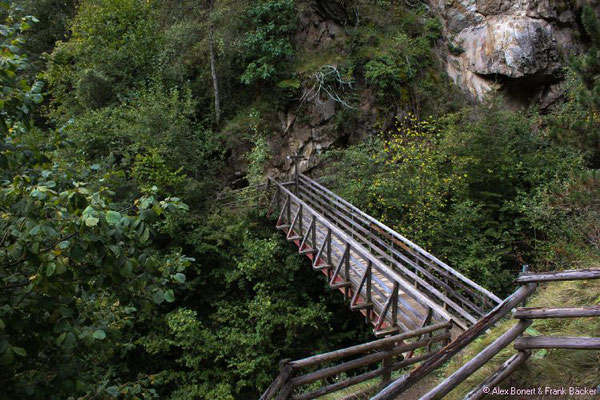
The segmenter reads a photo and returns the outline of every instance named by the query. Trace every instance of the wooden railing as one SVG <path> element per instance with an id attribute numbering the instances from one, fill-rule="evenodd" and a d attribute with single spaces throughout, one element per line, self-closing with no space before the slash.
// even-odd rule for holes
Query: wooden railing
<path id="1" fill-rule="evenodd" d="M 381 377 L 381 384 L 385 385 L 390 382 L 392 372 L 425 360 L 437 352 L 439 346 L 442 346 L 450 340 L 450 331 L 452 324 L 448 322 L 443 322 L 413 331 L 358 345 L 294 361 L 284 359 L 280 363 L 280 374 L 261 397 L 260 400 L 282 399 L 305 400 L 312 399 L 368 381 Z M 321 387 L 302 390 L 306 386 L 318 381 L 325 381 Z M 357 370 L 361 371 L 353 376 L 340 378 L 340 374 L 346 374 Z"/>
<path id="2" fill-rule="evenodd" d="M 490 360 L 502 350 L 512 343 L 517 352 L 498 369 L 464 398 L 471 400 L 483 398 L 486 394 L 484 389 L 496 386 L 529 358 L 532 349 L 577 349 L 600 350 L 600 338 L 588 337 L 522 336 L 534 319 L 561 318 L 600 317 L 600 306 L 576 308 L 517 308 L 514 317 L 520 321 L 442 382 L 421 398 L 421 400 L 441 399 Z M 600 279 L 600 269 L 590 269 L 543 273 L 523 273 L 516 279 L 522 286 L 497 309 L 493 311 L 477 324 L 464 333 L 422 365 L 391 384 L 375 396 L 371 400 L 390 400 L 395 399 L 421 379 L 470 343 L 500 318 L 531 295 L 540 282 L 589 279 Z"/>
<path id="3" fill-rule="evenodd" d="M 341 228 L 383 262 L 446 310 L 454 317 L 455 323 L 464 329 L 473 324 L 501 302 L 500 298 L 458 272 L 417 245 L 359 209 L 308 177 L 300 174 L 297 187 L 290 185 L 290 190 L 295 190 L 297 195 L 335 225 Z"/>
<path id="4" fill-rule="evenodd" d="M 370 252 L 354 238 L 321 214 L 277 181 L 270 179 L 270 183 L 276 190 L 272 204 L 278 205 L 280 212 L 276 227 L 285 232 L 288 240 L 297 242 L 300 253 L 311 257 L 314 269 L 322 271 L 327 275 L 330 286 L 344 291 L 345 296 L 349 299 L 351 308 L 360 310 L 375 327 L 376 334 L 386 334 L 417 329 L 430 323 L 450 321 L 452 317 L 444 308 L 423 293 L 412 284 Z"/>

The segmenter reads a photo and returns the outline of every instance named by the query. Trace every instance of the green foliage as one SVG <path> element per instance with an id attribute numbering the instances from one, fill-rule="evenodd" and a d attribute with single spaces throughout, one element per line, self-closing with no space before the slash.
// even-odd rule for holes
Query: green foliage
<path id="1" fill-rule="evenodd" d="M 248 62 L 244 72 L 241 77 L 241 81 L 247 85 L 259 82 L 270 82 L 282 75 L 285 61 L 294 54 L 290 40 L 290 35 L 294 28 L 293 20 L 295 13 L 293 0 L 261 0 L 251 4 L 247 12 L 247 16 L 254 29 L 247 33 L 244 41 L 245 53 Z"/>
<path id="2" fill-rule="evenodd" d="M 21 52 L 21 47 L 24 42 L 23 33 L 30 29 L 32 24 L 38 22 L 34 17 L 27 16 L 18 20 L 11 16 L 0 27 L 0 85 L 2 89 L 0 93 L 0 134 L 5 135 L 11 133 L 24 133 L 31 125 L 31 108 L 42 101 L 42 94 L 43 82 L 37 81 L 30 85 L 22 75 L 22 71 L 28 67 L 28 60 Z M 0 164 L 6 165 L 6 160 L 0 159 Z"/>
<path id="3" fill-rule="evenodd" d="M 11 94 L 10 107 L 5 107 L 3 123 L 7 125 L 2 135 L 2 186 L 0 190 L 0 232 L 0 353 L 2 396 L 9 398 L 63 398 L 94 393 L 100 396 L 132 393 L 147 398 L 156 394 L 152 389 L 142 391 L 143 381 L 124 382 L 118 376 L 126 367 L 116 362 L 107 368 L 111 360 L 125 356 L 134 347 L 130 344 L 140 333 L 133 327 L 152 317 L 163 297 L 167 301 L 174 301 L 174 289 L 181 285 L 181 276 L 191 260 L 183 256 L 178 249 L 153 245 L 157 223 L 175 211 L 188 209 L 177 198 L 160 201 L 151 196 L 139 199 L 129 207 L 121 208 L 109 184 L 120 177 L 118 173 L 101 175 L 96 165 L 89 169 L 55 156 L 54 149 L 65 144 L 61 135 L 47 134 L 48 147 L 41 146 L 28 130 L 27 95 L 33 89 L 17 76 L 26 66 L 25 60 L 16 56 L 20 42 L 13 40 L 9 46 L 3 46 L 3 56 L 9 61 L 0 65 L 0 74 L 18 81 L 18 92 Z M 13 25 L 13 35 L 24 27 Z M 18 60 L 19 69 L 15 70 L 14 60 Z"/>
<path id="4" fill-rule="evenodd" d="M 220 165 L 222 152 L 217 137 L 196 121 L 196 104 L 189 90 L 181 91 L 174 89 L 168 90 L 159 84 L 148 89 L 135 92 L 127 102 L 89 112 L 75 119 L 64 131 L 75 143 L 80 155 L 93 162 L 102 162 L 110 166 L 128 170 L 132 168 L 140 186 L 146 189 L 157 183 L 161 190 L 176 190 L 178 195 L 184 194 L 181 190 L 190 195 L 194 192 L 201 194 L 216 184 L 213 178 Z M 194 181 L 187 183 L 191 186 L 184 188 L 180 178 L 183 173 Z M 148 171 L 150 167 L 159 167 L 155 173 Z M 153 182 L 157 177 L 159 181 Z"/>
<path id="5" fill-rule="evenodd" d="M 145 348 L 140 360 L 147 360 L 144 371 L 153 371 L 152 379 L 160 396 L 178 399 L 210 398 L 221 399 L 256 398 L 272 381 L 279 359 L 286 357 L 300 357 L 314 351 L 329 349 L 364 338 L 355 328 L 362 319 L 343 307 L 343 297 L 323 290 L 327 285 L 297 257 L 297 251 L 290 249 L 282 237 L 270 229 L 271 221 L 266 221 L 251 215 L 226 213 L 222 215 L 212 215 L 201 224 L 188 228 L 184 241 L 199 261 L 186 270 L 188 294 L 176 299 L 178 305 L 138 341 Z"/>
<path id="6" fill-rule="evenodd" d="M 132 177 L 138 182 L 138 186 L 144 192 L 152 192 L 157 191 L 156 186 L 149 186 L 150 182 L 157 186 L 164 195 L 170 193 L 181 193 L 186 180 L 184 176 L 181 174 L 183 167 L 181 167 L 177 170 L 172 170 L 167 164 L 158 151 L 154 149 L 150 149 L 147 155 L 136 155 L 131 173 Z"/>
<path id="7" fill-rule="evenodd" d="M 98 107 L 117 100 L 117 94 L 122 96 L 144 80 L 153 69 L 161 39 L 154 25 L 153 2 L 141 0 L 84 0 L 78 6 L 77 13 L 70 26 L 71 36 L 67 42 L 59 42 L 50 57 L 47 71 L 44 75 L 49 84 L 53 94 L 52 102 L 56 111 L 54 115 L 63 119 L 75 113 Z M 70 95 L 75 90 L 76 96 Z"/>
<path id="8" fill-rule="evenodd" d="M 434 253 L 446 257 L 451 265 L 499 292 L 507 291 L 513 275 L 523 264 L 532 264 L 538 257 L 534 250 L 549 231 L 538 224 L 538 219 L 529 212 L 549 187 L 567 180 L 571 171 L 581 168 L 580 159 L 576 153 L 551 144 L 543 132 L 534 129 L 535 118 L 504 110 L 501 101 L 491 101 L 484 105 L 436 120 L 419 120 L 413 116 L 398 120 L 395 130 L 386 133 L 385 138 L 345 151 L 336 168 L 341 193 L 418 243 L 432 249 Z"/>

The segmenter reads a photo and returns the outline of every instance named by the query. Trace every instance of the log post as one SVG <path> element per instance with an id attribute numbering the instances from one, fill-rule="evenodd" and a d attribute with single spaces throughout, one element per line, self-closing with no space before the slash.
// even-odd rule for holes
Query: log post
<path id="1" fill-rule="evenodd" d="M 392 359 L 391 357 L 387 357 L 382 360 L 382 366 L 383 372 L 381 376 L 380 390 L 386 387 L 391 382 L 392 374 L 392 368 L 391 370 L 392 363 Z M 390 351 L 395 347 L 392 345 L 389 346 L 383 349 L 385 351 Z"/>

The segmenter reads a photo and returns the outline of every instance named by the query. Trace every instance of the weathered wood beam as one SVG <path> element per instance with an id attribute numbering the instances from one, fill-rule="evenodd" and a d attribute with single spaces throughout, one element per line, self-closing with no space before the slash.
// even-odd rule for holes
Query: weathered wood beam
<path id="1" fill-rule="evenodd" d="M 518 319 L 535 319 L 558 318 L 571 318 L 594 317 L 600 317 L 600 305 L 595 306 L 576 308 L 518 308 L 513 316 Z"/>
<path id="2" fill-rule="evenodd" d="M 510 375 L 531 356 L 531 351 L 520 351 L 506 361 L 492 374 L 479 385 L 465 396 L 463 400 L 479 400 L 485 397 L 487 394 L 484 390 L 484 388 L 492 388 L 497 386 Z"/>
<path id="3" fill-rule="evenodd" d="M 525 272 L 520 274 L 516 281 L 518 283 L 546 282 L 551 281 L 562 281 L 577 280 L 596 279 L 600 279 L 600 268 L 596 268 L 592 269 L 570 270 L 552 272 Z"/>
<path id="4" fill-rule="evenodd" d="M 432 325 L 416 330 L 358 345 L 334 351 L 313 356 L 299 360 L 290 362 L 294 369 L 305 368 L 361 353 L 380 349 L 390 344 L 401 342 L 408 339 L 415 338 L 428 333 L 444 330 L 451 326 L 451 322 L 444 322 Z"/>
<path id="5" fill-rule="evenodd" d="M 486 331 L 534 292 L 536 288 L 535 283 L 522 286 L 504 301 L 474 325 L 460 335 L 435 355 L 416 368 L 408 374 L 390 384 L 386 388 L 370 400 L 393 400 L 399 395 L 412 386 L 425 376 L 443 364 Z"/>
<path id="6" fill-rule="evenodd" d="M 600 350 L 600 338 L 592 337 L 572 337 L 550 336 L 534 336 L 530 337 L 521 337 L 516 340 L 514 345 L 515 349 L 521 350 L 530 349 L 568 349 L 591 350 Z"/>
<path id="7" fill-rule="evenodd" d="M 296 387 L 307 384 L 354 369 L 375 363 L 387 358 L 399 355 L 403 353 L 423 347 L 425 347 L 430 343 L 438 342 L 448 339 L 449 333 L 442 333 L 429 338 L 419 340 L 411 343 L 398 346 L 389 351 L 383 351 L 368 355 L 330 367 L 315 371 L 305 375 L 299 376 L 289 380 L 289 384 L 293 387 Z"/>
<path id="8" fill-rule="evenodd" d="M 287 383 L 288 379 L 293 371 L 293 367 L 289 363 L 290 359 L 284 359 L 279 362 L 280 373 L 278 376 L 260 398 L 259 400 L 271 400 L 280 389 Z"/>
<path id="9" fill-rule="evenodd" d="M 516 339 L 520 335 L 531 325 L 532 321 L 528 320 L 518 321 L 518 323 L 503 334 L 492 343 L 429 392 L 420 398 L 420 400 L 437 400 L 442 398 L 462 382 L 469 377 L 497 354 Z"/>

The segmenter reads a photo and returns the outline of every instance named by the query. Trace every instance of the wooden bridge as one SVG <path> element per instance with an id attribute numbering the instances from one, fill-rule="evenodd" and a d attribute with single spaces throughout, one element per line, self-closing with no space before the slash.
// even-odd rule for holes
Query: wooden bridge
<path id="1" fill-rule="evenodd" d="M 299 253 L 308 257 L 314 270 L 324 274 L 331 288 L 341 291 L 351 309 L 361 312 L 374 328 L 374 334 L 384 339 L 295 361 L 282 360 L 278 377 L 260 399 L 312 399 L 381 376 L 380 392 L 372 399 L 392 400 L 451 358 L 522 302 L 535 291 L 535 278 L 523 278 L 521 287 L 504 301 L 398 233 L 357 208 L 307 176 L 297 174 L 293 182 L 280 182 L 271 178 L 259 188 L 273 195 L 269 208 L 277 211 L 276 228 L 298 246 Z M 570 338 L 519 338 L 533 318 L 539 318 L 545 312 L 521 309 L 519 317 L 522 321 L 493 344 L 492 348 L 467 365 L 423 398 L 441 398 L 503 348 L 516 339 L 519 351 L 506 367 L 486 383 L 499 381 L 528 358 L 528 348 L 535 346 L 556 346 Z M 552 311 L 571 318 L 578 315 L 600 316 L 600 306 L 563 313 L 560 309 Z M 392 382 L 392 372 L 420 362 L 420 366 Z M 600 339 L 586 338 L 579 348 L 600 348 Z M 300 386 L 312 384 L 317 381 L 325 381 L 326 385 L 314 390 L 299 390 Z M 368 371 L 340 380 L 340 374 L 364 369 Z M 584 278 L 600 278 L 600 271 L 592 270 Z M 479 398 L 483 395 L 479 387 L 468 398 Z M 352 361 L 343 360 L 354 355 Z"/>
<path id="2" fill-rule="evenodd" d="M 434 323 L 451 321 L 462 330 L 466 329 L 501 302 L 497 296 L 472 281 L 393 230 L 355 207 L 318 183 L 302 174 L 292 183 L 280 183 L 273 179 L 269 179 L 269 184 L 276 188 L 272 204 L 280 210 L 277 227 L 286 234 L 287 239 L 297 244 L 300 253 L 310 257 L 314 269 L 323 272 L 327 277 L 330 287 L 341 290 L 349 301 L 351 309 L 360 310 L 374 326 L 376 336 L 409 331 Z"/>

